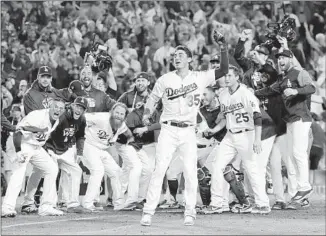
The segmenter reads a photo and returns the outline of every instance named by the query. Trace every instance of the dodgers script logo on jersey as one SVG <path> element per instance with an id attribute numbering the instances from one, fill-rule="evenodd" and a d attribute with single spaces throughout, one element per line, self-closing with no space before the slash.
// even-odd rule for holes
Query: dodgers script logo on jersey
<path id="1" fill-rule="evenodd" d="M 198 87 L 196 83 L 192 83 L 192 84 L 180 87 L 179 89 L 167 88 L 166 87 L 165 93 L 166 91 L 166 95 L 169 100 L 173 100 L 174 99 L 182 96 L 186 97 L 187 94 L 192 92 L 198 89 Z"/>
<path id="2" fill-rule="evenodd" d="M 221 111 L 225 114 L 230 113 L 234 113 L 236 111 L 244 108 L 244 106 L 242 102 L 240 102 L 238 103 L 229 105 L 229 106 L 222 104 L 221 107 Z"/>
<path id="3" fill-rule="evenodd" d="M 99 130 L 97 133 L 98 137 L 100 138 L 98 139 L 105 140 L 109 140 L 111 138 L 109 134 L 107 134 L 107 132 L 103 130 Z"/>

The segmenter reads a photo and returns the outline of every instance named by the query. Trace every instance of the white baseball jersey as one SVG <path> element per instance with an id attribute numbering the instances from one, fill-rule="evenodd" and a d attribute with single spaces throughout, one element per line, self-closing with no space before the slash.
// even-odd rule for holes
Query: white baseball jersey
<path id="1" fill-rule="evenodd" d="M 215 71 L 216 70 L 212 69 L 207 71 L 189 71 L 189 74 L 183 79 L 173 71 L 166 74 L 160 77 L 156 82 L 152 92 L 156 97 L 162 98 L 163 106 L 163 112 L 160 118 L 160 122 L 169 121 L 173 121 L 184 122 L 192 125 L 196 125 L 196 119 L 202 96 L 203 92 L 206 87 L 215 83 Z"/>
<path id="2" fill-rule="evenodd" d="M 254 112 L 260 113 L 259 102 L 252 92 L 245 87 L 244 85 L 240 85 L 238 89 L 234 93 L 230 94 L 229 89 L 225 88 L 219 95 L 219 99 L 221 106 L 221 111 L 224 115 L 226 119 L 226 126 L 228 130 L 231 130 L 231 132 L 236 132 L 246 130 L 244 129 L 250 130 L 254 130 L 254 121 L 253 116 Z"/>
<path id="3" fill-rule="evenodd" d="M 25 131 L 23 130 L 21 131 L 23 135 L 22 143 L 26 143 L 39 146 L 43 146 L 49 137 L 52 131 L 58 126 L 59 120 L 59 119 L 52 125 L 50 121 L 49 109 L 42 109 L 40 110 L 36 110 L 31 112 L 26 116 L 17 124 L 17 128 L 21 128 L 22 129 L 27 126 L 32 127 L 43 130 L 42 132 L 35 132 Z"/>
<path id="4" fill-rule="evenodd" d="M 86 142 L 100 149 L 107 149 L 109 144 L 110 143 L 114 143 L 117 139 L 120 134 L 124 133 L 127 129 L 125 122 L 122 123 L 122 125 L 114 135 L 112 128 L 110 124 L 110 118 L 111 114 L 108 112 L 95 112 L 93 113 L 85 113 L 86 120 L 87 126 L 86 124 L 85 134 Z"/>

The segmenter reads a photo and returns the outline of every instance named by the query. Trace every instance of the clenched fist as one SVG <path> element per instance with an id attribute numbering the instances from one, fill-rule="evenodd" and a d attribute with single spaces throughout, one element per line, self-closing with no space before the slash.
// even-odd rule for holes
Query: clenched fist
<path id="1" fill-rule="evenodd" d="M 219 31 L 216 29 L 214 29 L 212 36 L 213 36 L 213 40 L 217 43 L 220 44 L 224 44 L 225 42 L 225 38 L 223 34 Z"/>

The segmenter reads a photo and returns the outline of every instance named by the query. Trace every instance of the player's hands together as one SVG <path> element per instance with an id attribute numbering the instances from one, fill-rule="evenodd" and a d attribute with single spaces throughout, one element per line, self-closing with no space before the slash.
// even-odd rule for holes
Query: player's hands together
<path id="1" fill-rule="evenodd" d="M 145 115 L 144 114 L 142 121 L 143 125 L 145 126 L 149 126 L 151 123 L 149 119 L 149 116 Z"/>
<path id="2" fill-rule="evenodd" d="M 258 154 L 261 153 L 262 149 L 261 141 L 259 140 L 255 140 L 253 146 L 254 153 Z"/>
<path id="3" fill-rule="evenodd" d="M 210 138 L 214 133 L 212 129 L 209 128 L 207 129 L 203 132 L 203 136 L 206 138 Z"/>
<path id="4" fill-rule="evenodd" d="M 24 152 L 20 151 L 16 153 L 16 161 L 19 163 L 25 163 L 28 156 L 28 154 Z"/>
<path id="5" fill-rule="evenodd" d="M 298 94 L 298 91 L 296 89 L 288 88 L 283 91 L 285 92 L 283 92 L 286 97 L 294 96 Z"/>
<path id="6" fill-rule="evenodd" d="M 146 132 L 148 132 L 148 128 L 146 127 L 140 127 L 142 128 L 137 128 L 132 132 L 135 134 L 140 137 Z"/>

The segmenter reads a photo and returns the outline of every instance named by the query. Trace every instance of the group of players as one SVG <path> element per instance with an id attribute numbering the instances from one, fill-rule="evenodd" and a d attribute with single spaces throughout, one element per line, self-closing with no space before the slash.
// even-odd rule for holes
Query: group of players
<path id="1" fill-rule="evenodd" d="M 254 49 L 250 60 L 243 56 L 243 47 L 247 34 L 241 34 L 235 53 L 236 60 L 245 73 L 242 79 L 241 69 L 229 63 L 227 43 L 221 33 L 214 29 L 213 36 L 214 42 L 220 47 L 221 57 L 211 59 L 211 68 L 206 71 L 193 71 L 188 67 L 192 60 L 192 52 L 186 46 L 177 46 L 174 55 L 175 71 L 168 72 L 157 80 L 152 91 L 148 89 L 150 82 L 147 74 L 143 72 L 135 78 L 135 88 L 123 94 L 116 102 L 103 92 L 93 87 L 92 82 L 97 76 L 87 64 L 80 73 L 80 81 L 73 81 L 67 89 L 58 90 L 51 87 L 52 74 L 50 67 L 42 66 L 39 70 L 37 79 L 24 98 L 25 117 L 19 122 L 13 135 L 14 146 L 17 154 L 13 160 L 17 165 L 12 174 L 2 205 L 2 217 L 16 217 L 15 207 L 28 163 L 32 164 L 33 170 L 27 184 L 25 196 L 21 211 L 25 213 L 37 213 L 41 215 L 62 215 L 66 212 L 71 213 L 96 212 L 103 209 L 97 205 L 102 178 L 106 174 L 110 180 L 113 210 L 143 210 L 141 225 L 150 226 L 156 209 L 181 207 L 176 198 L 179 184 L 178 175 L 182 173 L 186 182 L 183 195 L 184 225 L 193 225 L 197 213 L 210 214 L 226 212 L 267 214 L 272 210 L 265 188 L 266 169 L 269 162 L 273 180 L 276 200 L 273 209 L 295 208 L 304 205 L 312 191 L 308 174 L 309 131 L 311 123 L 311 115 L 309 109 L 309 96 L 316 91 L 306 70 L 295 67 L 293 53 L 284 45 L 276 54 L 280 75 L 268 61 L 268 50 L 260 45 Z M 91 172 L 83 202 L 79 202 L 79 189 L 82 171 L 79 165 L 80 160 Z M 287 205 L 282 182 L 281 165 L 282 158 L 288 170 L 290 200 Z M 39 207 L 35 206 L 34 195 L 41 179 L 44 178 L 43 191 Z M 160 203 L 164 175 L 168 181 L 170 196 Z M 236 204 L 229 205 L 229 189 L 235 195 Z M 196 206 L 198 184 L 203 205 Z M 59 168 L 61 172 L 58 194 L 55 187 Z M 119 166 L 119 155 L 123 166 Z"/>

